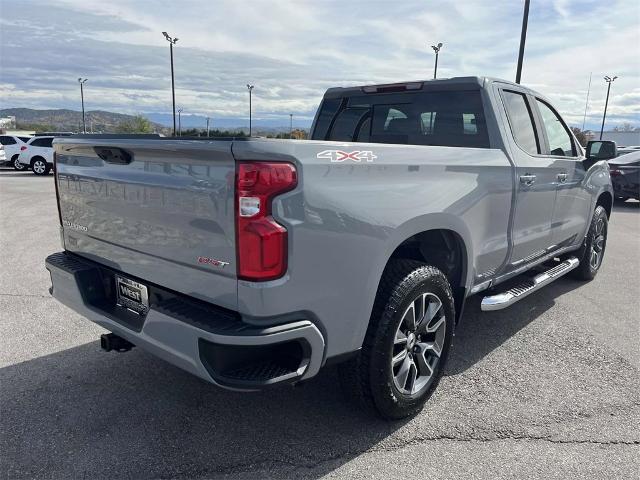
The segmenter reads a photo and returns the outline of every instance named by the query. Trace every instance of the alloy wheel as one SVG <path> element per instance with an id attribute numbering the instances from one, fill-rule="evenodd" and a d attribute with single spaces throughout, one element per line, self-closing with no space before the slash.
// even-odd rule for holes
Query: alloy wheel
<path id="1" fill-rule="evenodd" d="M 589 262 L 592 269 L 597 270 L 601 264 L 606 244 L 606 232 L 604 219 L 599 218 L 596 224 L 593 240 L 591 244 L 590 258 Z"/>
<path id="2" fill-rule="evenodd" d="M 33 165 L 33 169 L 35 173 L 39 174 L 43 174 L 46 170 L 46 163 L 40 160 L 36 160 Z"/>
<path id="3" fill-rule="evenodd" d="M 404 313 L 395 335 L 391 365 L 395 387 L 403 394 L 414 395 L 426 388 L 434 376 L 441 356 L 445 338 L 446 328 L 446 318 L 442 302 L 437 295 L 430 293 L 423 293 L 414 299 Z"/>

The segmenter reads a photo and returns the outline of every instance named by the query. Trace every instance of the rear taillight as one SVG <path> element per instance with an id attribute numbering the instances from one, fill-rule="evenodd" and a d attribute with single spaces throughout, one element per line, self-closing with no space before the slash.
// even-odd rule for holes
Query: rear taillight
<path id="1" fill-rule="evenodd" d="M 23 151 L 27 149 L 27 146 L 24 146 L 24 145 L 20 147 L 20 150 Z"/>
<path id="2" fill-rule="evenodd" d="M 238 265 L 237 269 L 238 277 L 245 280 L 258 281 L 272 280 L 281 277 L 287 270 L 287 231 L 285 227 L 277 223 L 271 215 L 272 201 L 275 196 L 295 188 L 297 181 L 297 173 L 293 164 L 281 162 L 241 162 L 237 164 L 236 189 L 236 244 Z"/>
<path id="3" fill-rule="evenodd" d="M 622 175 L 622 172 L 620 170 L 616 169 L 610 169 L 610 175 L 613 176 L 618 176 Z"/>

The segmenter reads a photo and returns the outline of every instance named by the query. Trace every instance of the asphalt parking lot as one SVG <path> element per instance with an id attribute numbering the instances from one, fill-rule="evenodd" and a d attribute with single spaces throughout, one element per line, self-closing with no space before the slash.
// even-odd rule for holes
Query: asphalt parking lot
<path id="1" fill-rule="evenodd" d="M 604 266 L 595 281 L 585 284 L 564 278 L 504 311 L 480 314 L 479 298 L 472 299 L 457 334 L 447 372 L 432 400 L 419 416 L 404 422 L 388 423 L 369 417 L 343 401 L 333 368 L 303 386 L 242 395 L 220 390 L 137 349 L 125 354 L 101 352 L 97 338 L 104 331 L 57 303 L 48 295 L 49 279 L 43 263 L 47 255 L 60 249 L 53 179 L 0 168 L 0 478 L 322 478 L 433 478 L 638 478 L 640 450 L 640 203 L 632 201 L 614 206 Z"/>

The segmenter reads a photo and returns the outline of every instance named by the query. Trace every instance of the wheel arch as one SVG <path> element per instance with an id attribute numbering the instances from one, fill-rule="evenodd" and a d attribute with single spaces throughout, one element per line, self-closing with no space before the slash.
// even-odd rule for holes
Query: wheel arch
<path id="1" fill-rule="evenodd" d="M 608 191 L 602 191 L 598 197 L 594 208 L 598 206 L 603 206 L 607 214 L 607 218 L 610 218 L 611 216 L 613 204 L 613 195 Z"/>
<path id="2" fill-rule="evenodd" d="M 456 309 L 456 324 L 462 314 L 464 303 L 473 273 L 473 253 L 470 233 L 463 222 L 459 218 L 444 214 L 432 214 L 422 221 L 415 219 L 410 223 L 397 228 L 392 242 L 383 258 L 383 263 L 377 270 L 375 289 L 375 294 L 371 306 L 377 297 L 383 275 L 391 260 L 399 258 L 405 258 L 417 260 L 434 266 L 442 270 L 449 280 L 453 291 Z"/>

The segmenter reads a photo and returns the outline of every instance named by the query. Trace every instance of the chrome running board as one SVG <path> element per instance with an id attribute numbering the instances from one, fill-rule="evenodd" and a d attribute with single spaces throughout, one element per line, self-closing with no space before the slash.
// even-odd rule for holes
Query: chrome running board
<path id="1" fill-rule="evenodd" d="M 575 268 L 579 265 L 579 261 L 576 257 L 572 257 L 549 269 L 539 274 L 506 291 L 493 295 L 484 297 L 481 303 L 481 311 L 492 311 L 506 308 L 564 275 Z"/>

